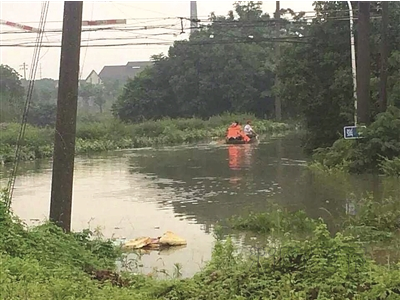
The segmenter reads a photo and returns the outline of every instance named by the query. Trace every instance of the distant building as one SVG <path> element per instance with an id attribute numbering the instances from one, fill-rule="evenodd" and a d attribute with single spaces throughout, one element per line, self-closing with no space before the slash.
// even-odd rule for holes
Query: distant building
<path id="1" fill-rule="evenodd" d="M 102 82 L 101 78 L 99 76 L 96 71 L 92 70 L 85 80 L 86 83 L 88 83 L 96 85 L 101 84 Z"/>
<path id="2" fill-rule="evenodd" d="M 87 76 L 86 82 L 94 84 L 99 84 L 106 81 L 113 82 L 117 81 L 121 84 L 124 84 L 129 78 L 133 78 L 137 75 L 147 67 L 154 63 L 150 61 L 132 61 L 124 65 L 118 65 L 104 66 L 98 75 L 94 70 Z M 92 80 L 92 82 L 89 81 Z"/>

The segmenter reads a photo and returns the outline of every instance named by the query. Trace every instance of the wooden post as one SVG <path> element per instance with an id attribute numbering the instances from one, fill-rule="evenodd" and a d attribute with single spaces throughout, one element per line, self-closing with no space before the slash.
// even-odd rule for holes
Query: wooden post
<path id="1" fill-rule="evenodd" d="M 379 93 L 380 97 L 379 102 L 380 111 L 383 112 L 387 109 L 387 83 L 388 69 L 387 71 L 388 65 L 388 39 L 387 34 L 389 18 L 389 6 L 387 1 L 381 1 L 382 8 L 381 41 L 381 46 L 380 57 L 381 61 L 380 70 L 380 86 Z"/>
<path id="2" fill-rule="evenodd" d="M 370 124 L 370 51 L 369 42 L 370 2 L 368 1 L 363 2 L 359 0 L 358 20 L 357 43 L 357 92 L 358 104 L 357 111 L 359 123 L 366 125 Z"/>
<path id="3" fill-rule="evenodd" d="M 68 233 L 71 229 L 72 196 L 73 186 L 73 179 L 75 148 L 76 118 L 77 108 L 79 67 L 81 36 L 83 1 L 65 1 L 64 8 L 61 53 L 58 94 L 56 128 L 54 146 L 50 211 L 50 220 L 54 222 L 61 227 Z"/>

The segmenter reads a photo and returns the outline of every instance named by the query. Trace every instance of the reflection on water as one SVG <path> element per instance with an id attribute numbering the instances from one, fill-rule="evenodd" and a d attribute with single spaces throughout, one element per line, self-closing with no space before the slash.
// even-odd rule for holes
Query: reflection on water
<path id="1" fill-rule="evenodd" d="M 305 167 L 306 159 L 302 152 L 297 137 L 291 136 L 282 139 L 268 140 L 259 144 L 241 145 L 203 145 L 168 147 L 157 149 L 140 149 L 116 152 L 102 156 L 76 158 L 72 228 L 78 230 L 100 226 L 105 236 L 130 239 L 140 236 L 158 237 L 169 229 L 189 241 L 187 247 L 166 253 L 154 251 L 144 254 L 142 260 L 148 273 L 155 267 L 172 272 L 174 263 L 183 264 L 182 274 L 190 277 L 209 259 L 214 240 L 211 232 L 212 226 L 235 214 L 243 214 L 250 210 L 256 211 L 265 209 L 267 201 L 274 201 L 291 209 L 303 209 L 312 217 L 323 217 L 329 222 L 347 213 L 354 213 L 349 201 L 353 194 L 359 196 L 370 190 L 377 199 L 390 193 L 399 194 L 399 183 L 394 190 L 387 188 L 379 177 L 369 176 L 357 176 L 345 178 L 323 178 L 307 171 Z M 12 206 L 16 214 L 29 224 L 35 224 L 48 217 L 51 181 L 51 161 L 37 161 L 20 165 L 21 173 L 17 179 Z M 237 235 L 237 242 L 251 244 L 251 235 Z M 6 184 L 5 169 L 0 169 L 2 187 Z"/>

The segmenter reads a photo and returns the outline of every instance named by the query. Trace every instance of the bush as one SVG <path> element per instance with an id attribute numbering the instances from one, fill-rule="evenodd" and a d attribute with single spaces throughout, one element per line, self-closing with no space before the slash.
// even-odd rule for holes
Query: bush
<path id="1" fill-rule="evenodd" d="M 329 148 L 320 148 L 316 150 L 313 156 L 314 160 L 330 168 L 337 167 L 354 173 L 371 172 L 375 172 L 379 171 L 394 174 L 396 170 L 397 158 L 399 162 L 400 141 L 399 137 L 400 127 L 400 112 L 398 108 L 393 107 L 389 107 L 386 112 L 379 114 L 374 122 L 363 131 L 363 138 L 356 140 L 346 140 L 342 138 L 338 140 Z M 395 162 L 390 163 L 392 160 Z"/>
<path id="2" fill-rule="evenodd" d="M 375 200 L 371 194 L 368 197 L 355 201 L 357 213 L 353 216 L 349 215 L 347 220 L 344 224 L 344 229 L 350 232 L 360 240 L 365 241 L 373 241 L 393 238 L 399 235 L 400 223 L 400 200 L 392 197 L 390 197 L 380 200 Z"/>
<path id="3" fill-rule="evenodd" d="M 385 157 L 383 157 L 383 159 L 381 162 L 379 167 L 380 167 L 381 172 L 387 176 L 400 176 L 400 158 L 398 157 L 392 158 L 394 159 L 389 159 Z"/>
<path id="4" fill-rule="evenodd" d="M 283 233 L 311 233 L 316 226 L 315 221 L 307 217 L 306 213 L 303 211 L 290 212 L 276 205 L 272 205 L 267 207 L 266 211 L 257 213 L 250 212 L 244 216 L 234 216 L 230 218 L 229 223 L 233 229 L 244 230 L 259 233 L 269 233 L 275 231 Z"/>
<path id="5" fill-rule="evenodd" d="M 331 237 L 325 224 L 319 223 L 315 228 L 311 237 L 302 241 L 290 240 L 270 249 L 260 249 L 251 253 L 249 257 L 234 254 L 236 250 L 229 238 L 226 242 L 217 242 L 212 255 L 212 259 L 204 270 L 191 279 L 174 282 L 156 294 L 157 298 L 170 300 L 191 299 L 283 299 L 287 300 L 296 299 L 399 299 L 399 263 L 388 267 L 375 265 L 372 261 L 366 258 L 362 248 L 349 237 L 338 233 L 335 237 Z"/>
<path id="6" fill-rule="evenodd" d="M 55 126 L 56 118 L 57 108 L 56 104 L 48 103 L 34 103 L 30 108 L 28 116 L 27 122 L 32 125 L 42 127 L 47 126 L 51 126 L 51 127 Z"/>
<path id="7" fill-rule="evenodd" d="M 76 138 L 76 153 L 82 153 L 104 151 L 127 148 L 133 148 L 190 143 L 218 138 L 224 138 L 227 127 L 234 119 L 244 122 L 248 119 L 253 119 L 255 129 L 260 133 L 281 133 L 290 130 L 292 126 L 282 123 L 277 123 L 267 120 L 258 120 L 250 115 L 227 115 L 214 117 L 208 120 L 203 120 L 194 118 L 186 119 L 172 119 L 168 118 L 155 121 L 147 121 L 135 124 L 127 124 L 113 118 L 102 118 L 96 115 L 83 115 L 77 125 Z M 53 154 L 54 129 L 49 127 L 39 128 L 27 124 L 24 142 L 23 143 L 21 160 L 49 157 Z M 8 123 L 0 136 L 0 161 L 5 162 L 13 161 L 20 128 L 20 124 Z M 92 116 L 96 121 L 92 121 Z"/>
<path id="8" fill-rule="evenodd" d="M 142 275 L 116 274 L 114 270 L 119 251 L 108 241 L 95 236 L 89 230 L 78 233 L 65 233 L 53 224 L 47 223 L 28 230 L 15 218 L 7 212 L 4 205 L 5 197 L 0 195 L 0 247 L 0 294 L 3 299 L 32 299 L 55 300 L 59 299 L 134 300 L 150 300 L 163 299 L 167 300 L 248 299 L 399 299 L 399 264 L 378 265 L 368 258 L 359 243 L 351 236 L 339 233 L 332 237 L 322 220 L 314 221 L 308 238 L 301 240 L 291 238 L 257 251 L 253 251 L 249 256 L 244 253 L 238 254 L 230 238 L 225 241 L 217 241 L 212 253 L 212 259 L 203 269 L 192 278 L 181 280 L 158 280 Z M 387 213 L 394 210 L 391 205 L 379 210 L 371 206 L 363 212 L 355 224 L 365 222 L 373 226 L 380 225 L 383 230 L 395 228 L 386 220 L 379 221 L 380 217 L 387 218 Z M 293 223 L 295 214 L 278 213 L 283 215 L 284 228 L 295 229 L 305 223 L 304 213 L 298 214 Z M 268 224 L 269 228 L 275 224 L 270 218 L 262 217 L 260 225 Z"/>

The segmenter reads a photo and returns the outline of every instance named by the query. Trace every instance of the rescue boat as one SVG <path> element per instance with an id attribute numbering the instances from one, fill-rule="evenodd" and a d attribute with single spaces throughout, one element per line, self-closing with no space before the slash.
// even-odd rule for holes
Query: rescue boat
<path id="1" fill-rule="evenodd" d="M 249 141 L 247 142 L 242 139 L 226 138 L 226 144 L 249 144 L 254 143 L 258 141 L 258 136 L 253 136 L 255 137 L 251 137 Z"/>

